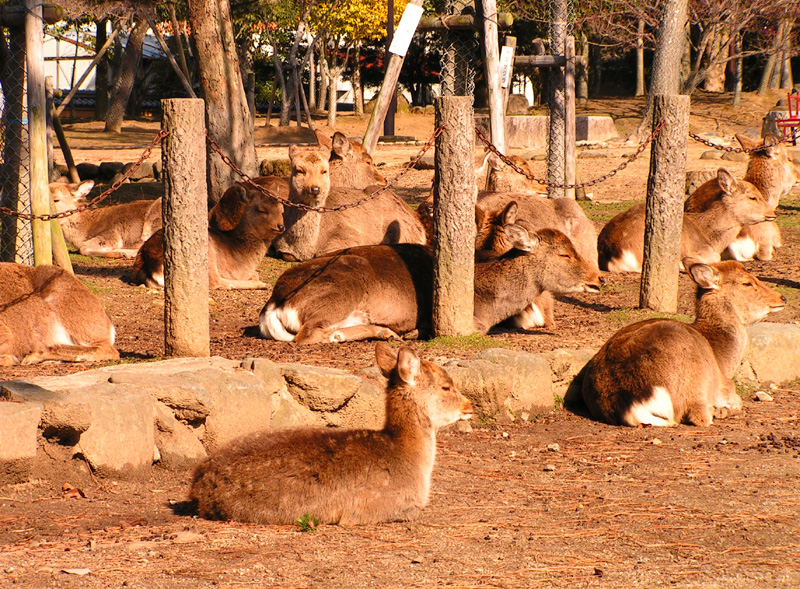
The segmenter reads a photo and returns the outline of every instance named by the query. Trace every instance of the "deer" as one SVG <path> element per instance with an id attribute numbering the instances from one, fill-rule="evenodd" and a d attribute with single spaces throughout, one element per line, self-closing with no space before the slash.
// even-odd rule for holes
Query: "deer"
<path id="1" fill-rule="evenodd" d="M 161 207 L 163 202 L 159 198 L 155 200 L 140 200 L 97 208 L 79 211 L 61 219 L 60 223 L 65 239 L 83 255 L 111 258 L 133 258 L 141 245 L 156 231 L 161 228 L 162 218 Z M 85 202 L 87 196 L 94 186 L 94 181 L 87 180 L 79 183 L 69 183 L 55 182 L 49 184 L 50 193 L 57 213 L 73 210 Z"/>
<path id="2" fill-rule="evenodd" d="M 260 332 L 265 338 L 306 344 L 374 339 L 399 339 L 401 333 L 423 337 L 430 332 L 433 289 L 433 265 L 431 248 L 417 244 L 394 244 L 353 247 L 303 262 L 285 271 L 278 279 L 259 317 Z M 544 290 L 559 294 L 600 291 L 600 273 L 579 255 L 569 239 L 561 232 L 548 228 L 530 232 L 517 227 L 523 238 L 514 243 L 514 248 L 502 256 L 475 265 L 473 326 L 476 332 L 484 334 L 493 326 L 521 311 Z"/>
<path id="3" fill-rule="evenodd" d="M 301 516 L 313 516 L 322 524 L 349 526 L 415 519 L 429 502 L 432 472 L 435 464 L 437 430 L 458 421 L 470 419 L 474 411 L 472 403 L 458 391 L 448 373 L 439 366 L 420 358 L 410 347 L 393 348 L 384 342 L 377 342 L 375 352 L 378 368 L 387 379 L 385 424 L 382 430 L 314 428 L 295 428 L 278 431 L 265 431 L 235 440 L 212 455 L 196 468 L 189 495 L 199 515 L 206 518 L 279 525 L 296 524 Z"/>
<path id="4" fill-rule="evenodd" d="M 81 362 L 115 360 L 120 358 L 114 346 L 115 329 L 100 300 L 73 275 L 57 267 L 48 265 L 33 267 L 15 263 L 0 263 L 0 366 L 27 365 L 48 361 Z"/>
<path id="5" fill-rule="evenodd" d="M 283 231 L 283 205 L 268 193 L 251 184 L 237 182 L 228 189 L 209 213 L 208 246 L 209 289 L 263 289 L 268 285 L 259 279 L 257 267 L 266 254 L 273 239 Z M 134 260 L 132 283 L 164 288 L 164 230 L 159 230 L 144 243 Z"/>
<path id="6" fill-rule="evenodd" d="M 709 199 L 705 210 L 700 212 L 685 212 L 683 216 L 681 242 L 681 259 L 688 257 L 696 258 L 705 263 L 713 263 L 721 260 L 721 254 L 736 237 L 744 226 L 751 225 L 765 221 L 773 221 L 776 217 L 774 208 L 768 204 L 759 190 L 748 181 L 737 181 L 723 167 L 716 174 L 721 193 L 715 198 Z M 643 254 L 645 203 L 639 203 L 611 219 L 601 231 L 598 237 L 599 264 L 601 269 L 611 272 L 641 272 Z"/>
<path id="7" fill-rule="evenodd" d="M 780 198 L 789 192 L 800 179 L 800 173 L 790 157 L 786 146 L 779 138 L 772 134 L 767 134 L 762 141 L 756 141 L 746 136 L 737 134 L 736 138 L 742 148 L 751 150 L 744 180 L 749 182 L 759 189 L 769 205 L 774 208 L 778 206 Z M 742 261 L 757 259 L 767 261 L 773 259 L 775 249 L 781 247 L 781 234 L 777 223 L 771 221 L 744 226 L 734 240 L 723 253 L 722 257 Z M 703 212 L 722 190 L 715 178 L 701 185 L 686 201 L 683 209 L 687 212 Z"/>
<path id="8" fill-rule="evenodd" d="M 301 261 L 351 246 L 390 243 L 411 243 L 424 244 L 426 240 L 424 229 L 414 212 L 402 199 L 391 191 L 385 190 L 379 195 L 356 207 L 332 212 L 321 213 L 288 206 L 285 218 L 286 232 L 274 242 L 274 249 L 277 256 L 289 261 Z M 382 189 L 376 186 L 359 189 L 332 186 L 330 155 L 325 148 L 305 150 L 293 145 L 289 149 L 292 170 L 289 201 L 313 207 L 327 207 L 332 208 L 368 198 L 374 191 Z"/>
<path id="9" fill-rule="evenodd" d="M 529 194 L 533 196 L 546 197 L 548 191 L 546 186 L 527 177 L 512 169 L 495 154 L 490 152 L 487 157 L 489 169 L 486 187 L 488 192 L 508 192 Z M 531 177 L 533 173 L 528 162 L 521 157 L 514 155 L 509 155 L 505 157 Z"/>
<path id="10" fill-rule="evenodd" d="M 766 286 L 735 260 L 706 264 L 694 258 L 684 258 L 683 265 L 697 286 L 695 320 L 691 325 L 664 318 L 646 320 L 624 327 L 608 340 L 583 371 L 582 394 L 585 403 L 594 418 L 613 425 L 640 426 L 672 426 L 682 423 L 708 427 L 714 420 L 739 412 L 743 406 L 731 379 L 740 364 L 748 342 L 746 327 L 785 307 L 786 297 Z"/>

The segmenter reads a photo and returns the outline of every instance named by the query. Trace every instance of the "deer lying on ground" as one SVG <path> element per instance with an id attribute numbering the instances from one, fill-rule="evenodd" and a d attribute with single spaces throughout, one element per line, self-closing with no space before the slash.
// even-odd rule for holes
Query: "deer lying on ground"
<path id="1" fill-rule="evenodd" d="M 103 306 L 97 297 L 74 276 L 54 266 L 33 267 L 12 263 L 0 263 L 0 366 L 37 363 L 50 360 L 75 362 L 113 360 L 119 358 L 119 352 L 114 348 L 115 330 Z"/>
<path id="2" fill-rule="evenodd" d="M 546 186 L 534 181 L 512 169 L 495 154 L 491 152 L 488 156 L 489 174 L 486 185 L 489 192 L 508 192 L 528 194 L 546 198 L 548 190 Z M 534 175 L 527 160 L 515 155 L 505 156 L 529 175 Z"/>
<path id="3" fill-rule="evenodd" d="M 265 255 L 274 238 L 283 231 L 283 205 L 257 188 L 237 182 L 224 193 L 220 200 L 209 213 L 208 246 L 209 288 L 242 289 L 260 289 L 267 285 L 259 279 L 257 267 Z M 164 287 L 164 240 L 163 229 L 156 233 L 140 248 L 133 265 L 133 283 L 154 287 Z"/>
<path id="4" fill-rule="evenodd" d="M 141 245 L 156 231 L 161 228 L 161 198 L 154 200 L 141 200 L 85 210 L 61 219 L 60 224 L 66 240 L 83 255 L 113 258 L 133 258 Z M 49 185 L 52 198 L 58 213 L 75 209 L 85 201 L 94 184 L 93 180 L 87 180 L 78 184 L 71 184 L 56 182 Z"/>
<path id="5" fill-rule="evenodd" d="M 764 285 L 737 262 L 729 261 L 708 265 L 687 257 L 682 263 L 697 285 L 696 320 L 690 325 L 669 319 L 651 319 L 627 326 L 610 338 L 584 370 L 582 392 L 584 401 L 595 418 L 612 424 L 634 426 L 645 425 L 672 426 L 681 422 L 706 427 L 715 419 L 740 410 L 742 402 L 731 379 L 742 359 L 748 340 L 746 327 L 783 308 L 786 303 L 786 297 Z"/>
<path id="6" fill-rule="evenodd" d="M 436 433 L 439 428 L 472 417 L 473 405 L 456 389 L 445 369 L 419 358 L 411 348 L 403 347 L 396 351 L 383 341 L 376 344 L 376 358 L 379 369 L 388 379 L 386 398 L 386 420 L 383 430 L 344 430 L 303 428 L 264 432 L 237 440 L 210 457 L 196 469 L 190 493 L 200 515 L 209 518 L 268 524 L 295 524 L 305 513 L 325 524 L 355 525 L 414 519 L 429 501 L 431 477 L 436 453 Z"/>
<path id="7" fill-rule="evenodd" d="M 726 170 L 719 168 L 717 180 L 721 190 L 718 197 L 709 200 L 703 212 L 685 212 L 683 216 L 681 244 L 681 258 L 690 257 L 696 258 L 705 263 L 713 263 L 721 260 L 720 255 L 736 237 L 744 226 L 775 220 L 775 210 L 767 203 L 758 189 L 748 181 L 736 181 Z M 612 272 L 641 272 L 644 242 L 645 204 L 639 203 L 611 219 L 602 230 L 598 238 L 598 247 L 600 268 Z"/>
<path id="8" fill-rule="evenodd" d="M 285 217 L 286 231 L 282 236 L 275 240 L 274 249 L 278 256 L 290 261 L 305 260 L 347 247 L 386 243 L 425 243 L 425 232 L 423 227 L 411 208 L 398 196 L 390 191 L 385 191 L 379 196 L 357 207 L 339 211 L 322 213 L 302 210 L 288 206 Z M 324 149 L 304 150 L 292 145 L 289 150 L 292 167 L 292 175 L 290 181 L 290 201 L 317 207 L 335 207 L 362 199 L 378 189 L 376 185 L 363 190 L 332 186 L 330 174 L 331 166 L 328 153 Z M 343 162 L 344 170 L 349 167 Z"/>
<path id="9" fill-rule="evenodd" d="M 768 133 L 762 141 L 755 141 L 743 135 L 735 135 L 742 148 L 751 149 L 764 148 L 750 152 L 748 165 L 744 180 L 751 183 L 760 190 L 769 206 L 776 208 L 781 197 L 788 193 L 800 179 L 800 173 L 789 155 L 786 145 L 773 135 Z M 781 246 L 781 238 L 779 226 L 773 220 L 743 227 L 736 239 L 727 247 L 722 257 L 742 261 L 756 258 L 760 260 L 771 260 L 775 249 Z M 703 212 L 706 208 L 722 191 L 718 181 L 714 178 L 702 185 L 686 200 L 684 210 L 688 212 Z"/>
<path id="10" fill-rule="evenodd" d="M 302 343 L 337 342 L 374 338 L 387 339 L 414 332 L 424 336 L 430 332 L 433 280 L 431 248 L 415 244 L 398 244 L 354 247 L 301 263 L 287 270 L 277 281 L 270 298 L 260 313 L 259 327 L 265 338 Z M 543 229 L 523 236 L 507 254 L 475 265 L 474 330 L 484 334 L 493 326 L 524 309 L 537 295 L 546 290 L 556 293 L 600 292 L 600 273 L 579 255 L 568 238 L 557 230 Z"/>

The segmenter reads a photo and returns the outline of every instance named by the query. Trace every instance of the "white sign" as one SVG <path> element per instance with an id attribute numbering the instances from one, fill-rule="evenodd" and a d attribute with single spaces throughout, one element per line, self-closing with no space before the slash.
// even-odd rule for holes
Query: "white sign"
<path id="1" fill-rule="evenodd" d="M 394 35 L 392 42 L 389 48 L 389 52 L 404 58 L 423 12 L 423 7 L 413 4 L 407 4 Z"/>
<path id="2" fill-rule="evenodd" d="M 507 88 L 510 82 L 511 75 L 511 68 L 515 51 L 513 47 L 507 45 L 502 47 L 500 58 L 500 84 L 503 89 Z"/>

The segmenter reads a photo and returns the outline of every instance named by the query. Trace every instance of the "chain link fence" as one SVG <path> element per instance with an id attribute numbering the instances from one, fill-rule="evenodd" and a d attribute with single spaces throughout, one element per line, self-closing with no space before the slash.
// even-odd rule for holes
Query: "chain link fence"
<path id="1" fill-rule="evenodd" d="M 475 89 L 475 75 L 478 62 L 475 55 L 480 55 L 480 49 L 478 32 L 473 30 L 447 30 L 441 37 L 442 48 L 441 52 L 442 58 L 440 76 L 442 96 L 473 96 Z M 461 16 L 470 15 L 477 17 L 473 1 L 467 0 L 446 0 L 442 17 L 445 24 L 448 16 Z"/>
<path id="2" fill-rule="evenodd" d="M 31 206 L 29 172 L 28 127 L 27 111 L 25 101 L 25 34 L 23 28 L 3 29 L 9 50 L 0 81 L 0 95 L 2 99 L 0 121 L 0 205 L 22 213 L 31 213 Z M 24 218 L 0 214 L 0 261 L 33 264 L 33 241 L 30 221 Z"/>

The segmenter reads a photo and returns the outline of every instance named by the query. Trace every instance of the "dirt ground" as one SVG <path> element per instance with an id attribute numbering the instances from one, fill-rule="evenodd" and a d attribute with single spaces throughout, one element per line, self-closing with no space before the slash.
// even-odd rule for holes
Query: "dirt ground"
<path id="1" fill-rule="evenodd" d="M 751 389 L 740 387 L 745 413 L 705 429 L 683 426 L 667 430 L 613 428 L 560 408 L 522 425 L 483 424 L 470 433 L 442 432 L 430 503 L 418 521 L 354 528 L 326 527 L 304 534 L 297 528 L 210 522 L 193 518 L 182 507 L 191 473 L 154 470 L 141 479 L 118 481 L 97 479 L 77 460 L 64 469 L 44 459 L 29 483 L 0 488 L 0 586 L 129 587 L 383 587 L 800 587 L 800 530 L 798 484 L 800 480 L 800 382 L 770 391 L 774 403 L 753 402 Z M 423 357 L 436 360 L 468 356 L 485 346 L 506 346 L 533 352 L 564 348 L 596 348 L 621 326 L 653 315 L 638 309 L 638 276 L 608 275 L 602 294 L 560 297 L 556 307 L 556 328 L 525 333 L 500 327 L 487 338 L 411 343 Z M 266 341 L 256 337 L 257 315 L 269 296 L 267 291 L 214 291 L 211 315 L 212 354 L 238 359 L 252 356 L 357 370 L 374 363 L 372 343 L 308 346 Z M 150 360 L 163 356 L 163 293 L 124 282 L 131 263 L 74 257 L 75 270 L 104 302 L 117 328 L 117 344 L 125 363 Z M 785 244 L 773 262 L 747 262 L 748 268 L 788 297 L 789 305 L 769 320 L 793 324 L 800 320 L 800 189 L 796 188 L 778 209 Z M 136 122 L 119 137 L 104 136 L 97 125 L 80 123 L 68 128 L 77 161 L 133 161 L 157 132 L 158 123 Z M 729 135 L 760 126 L 761 117 L 779 96 L 760 99 L 747 95 L 740 110 L 729 108 L 730 96 L 693 96 L 691 131 Z M 618 175 L 595 188 L 586 210 L 599 229 L 610 217 L 645 196 L 649 151 Z M 616 168 L 636 147 L 583 150 L 578 162 L 584 181 Z M 641 99 L 592 100 L 584 112 L 612 114 L 621 134 L 627 135 L 638 121 Z M 260 158 L 285 158 L 287 147 L 267 144 L 307 138 L 294 132 L 261 127 L 257 133 Z M 397 174 L 419 146 L 380 145 L 375 157 L 388 179 Z M 46 364 L 3 369 L 0 379 L 71 373 L 91 365 Z M 433 116 L 399 115 L 396 133 L 427 141 L 433 129 Z M 411 171 L 398 190 L 412 204 L 425 197 L 432 179 L 432 171 Z M 698 159 L 707 148 L 689 140 L 689 170 L 724 167 L 741 178 L 745 163 Z M 362 135 L 368 119 L 341 115 L 336 127 L 352 137 Z M 125 184 L 120 198 L 154 197 L 157 185 Z M 688 278 L 682 276 L 679 314 L 692 315 L 693 289 Z M 272 283 L 288 265 L 267 258 L 260 268 L 263 280 Z M 61 494 L 65 482 L 83 491 L 86 497 L 67 498 Z"/>

